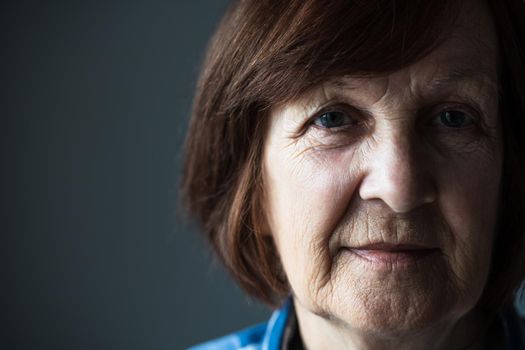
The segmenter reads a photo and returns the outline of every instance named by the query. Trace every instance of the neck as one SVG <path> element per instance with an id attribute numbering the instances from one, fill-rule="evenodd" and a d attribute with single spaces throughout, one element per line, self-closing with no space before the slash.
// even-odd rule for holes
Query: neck
<path id="1" fill-rule="evenodd" d="M 456 320 L 447 320 L 439 322 L 423 330 L 382 333 L 363 332 L 339 320 L 328 319 L 314 314 L 294 301 L 300 333 L 306 349 L 311 350 L 337 349 L 354 350 L 422 349 L 435 350 L 447 349 L 462 350 L 481 350 L 486 348 L 488 338 L 495 338 L 495 330 L 488 332 L 486 318 L 479 312 L 475 310 Z"/>

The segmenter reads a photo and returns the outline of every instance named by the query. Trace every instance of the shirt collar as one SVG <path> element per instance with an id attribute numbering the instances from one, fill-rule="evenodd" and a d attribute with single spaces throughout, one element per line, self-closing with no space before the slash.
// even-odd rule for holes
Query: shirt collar
<path id="1" fill-rule="evenodd" d="M 263 339 L 261 350 L 281 350 L 281 346 L 286 327 L 290 316 L 293 312 L 293 302 L 291 297 L 288 297 L 285 301 L 280 309 L 274 311 L 270 319 L 265 333 Z"/>

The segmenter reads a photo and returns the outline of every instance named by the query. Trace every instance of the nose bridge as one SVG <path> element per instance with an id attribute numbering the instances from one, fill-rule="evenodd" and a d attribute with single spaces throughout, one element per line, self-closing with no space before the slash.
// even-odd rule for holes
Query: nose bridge
<path id="1" fill-rule="evenodd" d="M 418 167 L 415 153 L 416 151 L 411 132 L 402 127 L 390 128 L 390 132 L 386 133 L 384 138 L 378 144 L 379 161 L 376 165 L 384 174 L 385 179 L 399 185 L 406 183 L 410 184 L 414 171 L 418 171 Z"/>
<path id="2" fill-rule="evenodd" d="M 394 212 L 407 212 L 425 203 L 432 202 L 435 198 L 435 190 L 427 166 L 430 160 L 425 157 L 421 149 L 422 145 L 418 141 L 416 132 L 409 125 L 398 123 L 398 125 L 391 125 L 382 131 L 372 147 L 365 177 L 361 183 L 360 196 L 364 199 L 379 199 L 386 203 Z"/>

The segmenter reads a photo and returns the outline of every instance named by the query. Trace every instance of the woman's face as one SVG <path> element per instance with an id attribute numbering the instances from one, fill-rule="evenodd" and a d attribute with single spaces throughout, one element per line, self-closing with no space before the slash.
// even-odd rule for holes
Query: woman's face
<path id="1" fill-rule="evenodd" d="M 264 150 L 263 172 L 268 210 L 268 221 L 297 305 L 314 314 L 364 331 L 395 332 L 421 329 L 438 322 L 450 323 L 458 320 L 475 306 L 486 284 L 494 235 L 502 164 L 502 144 L 498 106 L 496 41 L 491 22 L 485 10 L 475 8 L 462 18 L 453 34 L 431 54 L 415 64 L 389 75 L 369 78 L 345 77 L 319 86 L 298 99 L 273 109 Z"/>

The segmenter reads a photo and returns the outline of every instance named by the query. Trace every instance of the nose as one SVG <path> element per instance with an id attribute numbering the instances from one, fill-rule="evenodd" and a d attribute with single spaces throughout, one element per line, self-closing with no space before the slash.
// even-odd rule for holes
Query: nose
<path id="1" fill-rule="evenodd" d="M 370 149 L 364 165 L 365 173 L 359 188 L 359 195 L 364 200 L 381 200 L 396 213 L 406 213 L 426 203 L 433 203 L 436 198 L 436 189 L 430 167 L 432 159 L 428 154 L 424 154 L 422 145 L 417 142 L 417 138 L 405 133 L 391 133 L 391 135 L 378 139 Z"/>

